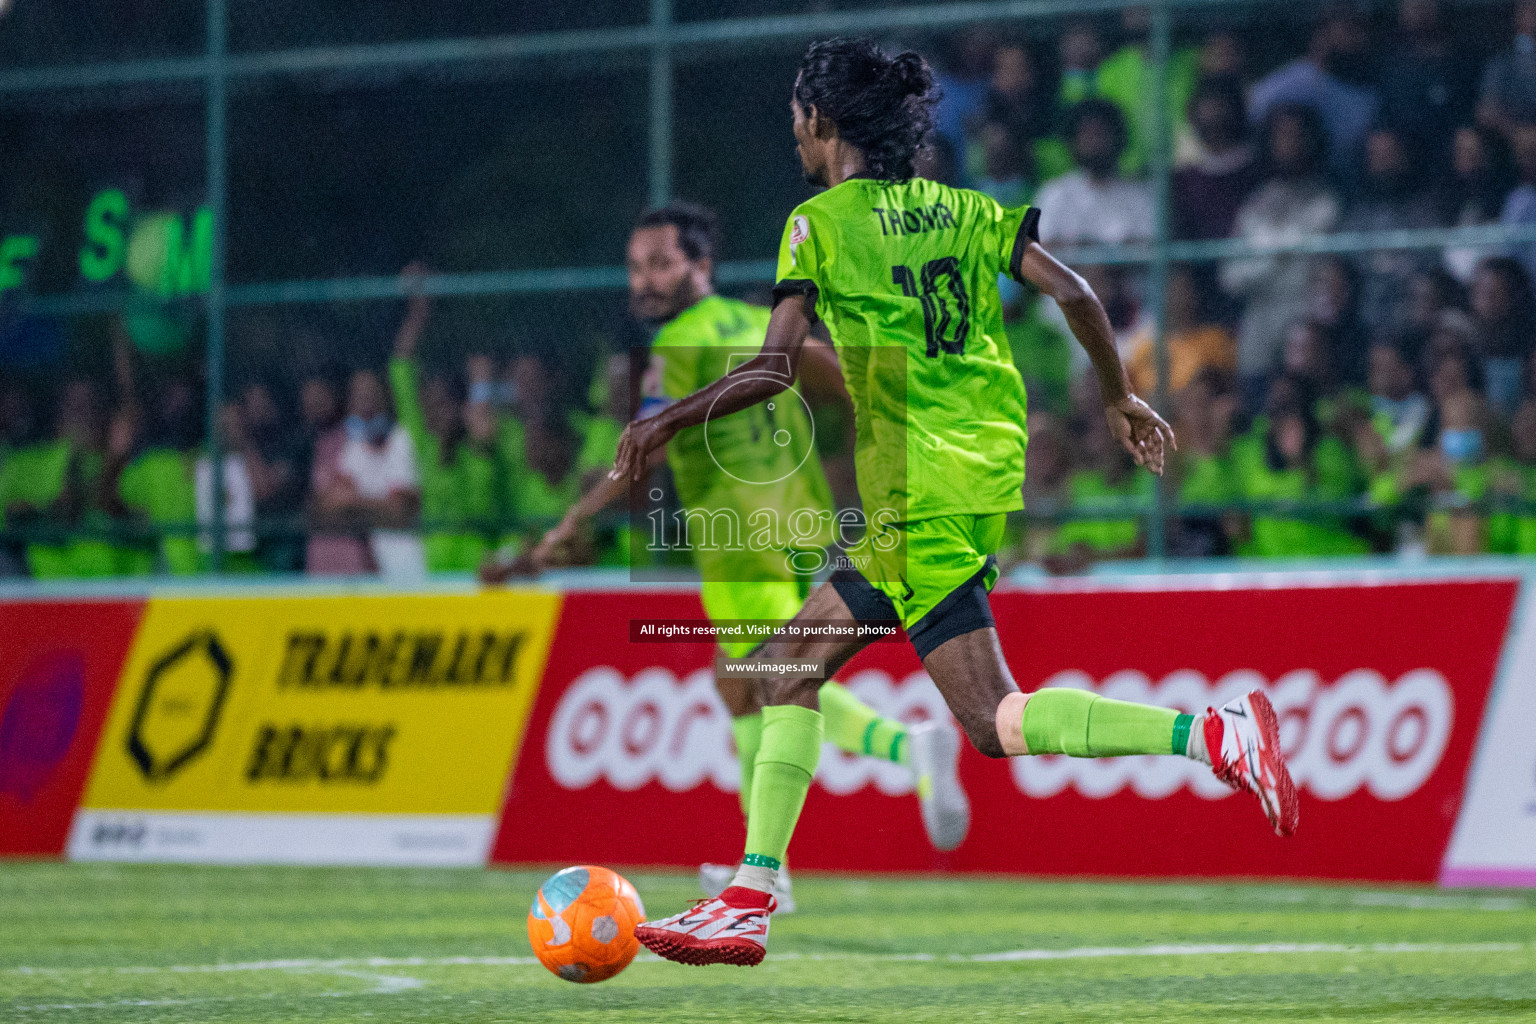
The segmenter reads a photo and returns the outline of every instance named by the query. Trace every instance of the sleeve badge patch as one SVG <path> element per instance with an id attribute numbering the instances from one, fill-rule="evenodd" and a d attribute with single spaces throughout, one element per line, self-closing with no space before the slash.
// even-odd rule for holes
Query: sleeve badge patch
<path id="1" fill-rule="evenodd" d="M 792 253 L 797 248 L 799 244 L 807 240 L 810 233 L 808 221 L 804 215 L 793 216 L 789 240 Z"/>

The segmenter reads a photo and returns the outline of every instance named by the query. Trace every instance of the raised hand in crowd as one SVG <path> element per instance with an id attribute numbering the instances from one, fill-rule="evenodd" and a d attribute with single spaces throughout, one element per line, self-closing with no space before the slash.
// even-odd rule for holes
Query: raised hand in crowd
<path id="1" fill-rule="evenodd" d="M 415 357 L 421 336 L 430 317 L 432 298 L 423 291 L 423 281 L 429 271 L 425 263 L 414 260 L 402 270 L 399 280 L 401 288 L 408 296 L 407 311 L 394 339 L 394 354 L 396 358 L 410 359 Z"/>

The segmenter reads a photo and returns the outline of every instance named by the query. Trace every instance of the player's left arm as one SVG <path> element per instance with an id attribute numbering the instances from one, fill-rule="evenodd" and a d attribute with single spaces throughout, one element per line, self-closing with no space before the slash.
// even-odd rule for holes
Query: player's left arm
<path id="1" fill-rule="evenodd" d="M 1019 280 L 1033 285 L 1058 303 L 1076 340 L 1089 356 L 1098 378 L 1109 430 L 1138 463 L 1161 476 L 1167 448 L 1177 449 L 1174 433 L 1168 423 L 1132 391 L 1125 369 L 1118 353 L 1108 315 L 1086 280 L 1053 257 L 1036 241 L 1030 240 L 1016 263 Z"/>
<path id="2" fill-rule="evenodd" d="M 632 421 L 622 433 L 611 478 L 640 481 L 646 473 L 650 453 L 665 446 L 681 430 L 752 407 L 786 390 L 795 380 L 811 322 L 804 296 L 790 295 L 773 308 L 761 353 L 711 384 L 676 401 L 651 418 Z"/>

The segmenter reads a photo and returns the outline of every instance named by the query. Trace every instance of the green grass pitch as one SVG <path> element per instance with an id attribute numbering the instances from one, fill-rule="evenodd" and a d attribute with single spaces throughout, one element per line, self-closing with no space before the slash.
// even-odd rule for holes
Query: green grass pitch
<path id="1" fill-rule="evenodd" d="M 1020 1020 L 1057 1022 L 1536 1021 L 1536 894 L 1288 885 L 1120 884 L 951 878 L 796 876 L 800 912 L 774 920 L 769 960 L 758 969 L 682 967 L 644 956 L 615 980 L 591 987 L 562 983 L 531 960 L 523 929 L 531 894 L 548 872 L 134 866 L 0 863 L 0 1021 L 13 1022 L 538 1022 L 895 1022 Z M 697 892 L 685 875 L 632 873 L 652 915 L 671 913 Z"/>

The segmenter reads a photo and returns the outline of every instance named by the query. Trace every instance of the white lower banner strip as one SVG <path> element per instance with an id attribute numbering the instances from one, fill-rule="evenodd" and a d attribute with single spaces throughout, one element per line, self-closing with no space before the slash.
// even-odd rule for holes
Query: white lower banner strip
<path id="1" fill-rule="evenodd" d="M 80 810 L 73 821 L 67 852 L 70 860 L 244 864 L 446 866 L 481 866 L 486 863 L 495 828 L 493 815 L 441 815 L 155 812 L 111 810 Z"/>

